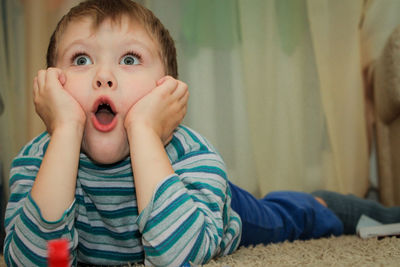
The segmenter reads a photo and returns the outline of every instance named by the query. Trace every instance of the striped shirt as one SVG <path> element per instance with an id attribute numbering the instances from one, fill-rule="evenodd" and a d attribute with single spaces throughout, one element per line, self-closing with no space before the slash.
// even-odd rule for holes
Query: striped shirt
<path id="1" fill-rule="evenodd" d="M 123 264 L 129 262 L 138 262 L 158 266 L 178 266 L 188 262 L 202 264 L 215 257 L 232 253 L 239 245 L 241 230 L 241 222 L 239 216 L 230 208 L 231 194 L 227 181 L 225 165 L 220 156 L 204 137 L 185 126 L 179 126 L 174 133 L 172 141 L 165 147 L 175 173 L 159 183 L 149 204 L 139 215 L 137 205 L 130 158 L 111 165 L 95 165 L 84 153 L 80 154 L 75 200 L 71 206 L 58 221 L 50 222 L 43 218 L 38 207 L 31 197 L 30 192 L 48 145 L 50 138 L 49 133 L 43 133 L 25 146 L 13 161 L 10 176 L 10 196 L 6 211 L 6 235 L 4 254 L 7 265 L 30 266 L 47 266 L 47 242 L 52 239 L 65 238 L 69 240 L 71 255 L 71 264 L 75 266 L 79 262 L 108 265 Z"/>

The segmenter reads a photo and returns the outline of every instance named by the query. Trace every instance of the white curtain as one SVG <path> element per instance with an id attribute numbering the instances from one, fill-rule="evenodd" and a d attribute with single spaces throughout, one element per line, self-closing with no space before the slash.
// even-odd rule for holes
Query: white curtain
<path id="1" fill-rule="evenodd" d="M 230 179 L 259 196 L 274 190 L 293 190 L 310 191 L 318 189 L 326 189 L 363 195 L 368 187 L 368 157 L 359 54 L 352 58 L 340 57 L 346 55 L 346 50 L 325 50 L 339 43 L 358 48 L 358 23 L 361 13 L 362 1 L 332 3 L 335 1 L 289 1 L 285 0 L 221 1 L 154 1 L 144 1 L 173 32 L 181 52 L 180 62 L 181 76 L 191 87 L 191 101 L 187 122 L 208 137 L 220 151 L 227 162 Z M 332 21 L 342 14 L 346 20 L 337 25 Z M 328 25 L 324 32 L 321 25 Z"/>
<path id="2" fill-rule="evenodd" d="M 188 83 L 190 92 L 189 108 L 184 123 L 203 134 L 217 149 L 221 153 L 228 168 L 229 179 L 256 195 L 260 194 L 252 150 L 249 137 L 248 118 L 243 79 L 243 64 L 241 56 L 241 42 L 238 5 L 236 1 L 228 0 L 213 1 L 209 0 L 202 1 L 192 0 L 172 0 L 166 1 L 148 0 L 143 3 L 153 11 L 170 31 L 176 42 L 178 56 L 179 78 Z"/>
<path id="3" fill-rule="evenodd" d="M 318 189 L 326 189 L 363 196 L 369 185 L 369 157 L 363 77 L 363 41 L 361 37 L 363 21 L 374 20 L 371 10 L 371 6 L 378 10 L 393 7 L 393 2 L 380 3 L 377 7 L 374 1 L 288 0 L 218 1 L 169 1 L 147 0 L 145 4 L 156 13 L 172 32 L 177 41 L 180 60 L 181 78 L 190 84 L 191 92 L 190 108 L 186 122 L 207 136 L 221 152 L 228 165 L 230 179 L 257 195 L 261 195 L 274 190 L 295 190 L 310 191 Z M 379 26 L 373 29 L 375 33 L 383 29 Z"/>
<path id="4" fill-rule="evenodd" d="M 177 44 L 180 79 L 188 83 L 191 94 L 188 113 L 184 123 L 206 136 L 221 153 L 227 164 L 230 180 L 259 196 L 274 190 L 294 190 L 311 191 L 317 189 L 326 189 L 363 195 L 368 187 L 368 151 L 362 71 L 365 65 L 378 54 L 380 44 L 390 32 L 388 28 L 396 24 L 398 0 L 379 1 L 355 0 L 251 0 L 140 0 L 142 4 L 153 10 L 170 31 Z M 27 78 L 25 96 L 28 115 L 14 115 L 22 118 L 29 117 L 26 141 L 42 130 L 43 126 L 35 114 L 30 100 L 31 80 L 38 69 L 44 67 L 44 59 L 48 40 L 57 20 L 78 0 L 65 0 L 53 1 L 25 1 L 27 25 Z M 11 122 L 20 125 L 22 120 L 17 119 Z"/>
<path id="5" fill-rule="evenodd" d="M 243 70 L 249 115 L 248 126 L 251 130 L 252 147 L 255 155 L 258 182 L 263 193 L 275 190 L 295 190 L 310 191 L 327 187 L 327 182 L 332 174 L 331 145 L 327 128 L 327 120 L 322 104 L 318 77 L 307 12 L 307 6 L 305 1 L 268 1 L 258 0 L 249 5 L 247 1 L 239 1 L 241 16 L 242 47 L 244 66 Z"/>

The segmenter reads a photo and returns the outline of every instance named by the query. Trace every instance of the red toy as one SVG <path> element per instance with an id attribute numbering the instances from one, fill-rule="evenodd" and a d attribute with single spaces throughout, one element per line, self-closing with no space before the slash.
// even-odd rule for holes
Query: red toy
<path id="1" fill-rule="evenodd" d="M 70 255 L 68 245 L 68 240 L 64 239 L 55 239 L 57 240 L 52 240 L 48 242 L 48 266 L 51 267 L 68 267 L 69 265 Z"/>

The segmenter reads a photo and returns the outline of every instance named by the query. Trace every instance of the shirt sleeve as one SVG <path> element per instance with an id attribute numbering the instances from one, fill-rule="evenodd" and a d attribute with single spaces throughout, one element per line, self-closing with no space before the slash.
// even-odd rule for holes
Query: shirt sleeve
<path id="1" fill-rule="evenodd" d="M 52 239 L 65 238 L 70 241 L 70 251 L 75 251 L 77 244 L 77 235 L 73 227 L 75 204 L 73 202 L 70 208 L 66 210 L 62 217 L 57 221 L 46 221 L 42 216 L 39 208 L 31 197 L 30 192 L 41 163 L 41 159 L 37 158 L 21 157 L 14 159 L 10 173 L 10 196 L 5 215 L 5 223 L 6 235 L 4 249 L 4 257 L 5 261 L 8 266 L 47 266 L 47 242 Z M 75 257 L 74 253 L 71 253 L 71 264 L 73 264 Z"/>
<path id="2" fill-rule="evenodd" d="M 203 264 L 209 261 L 213 257 L 231 252 L 237 248 L 240 240 L 240 220 L 230 208 L 230 193 L 226 178 L 225 166 L 221 158 L 215 153 L 199 153 L 188 155 L 183 159 L 173 165 L 175 174 L 166 178 L 158 186 L 149 205 L 143 210 L 138 219 L 139 230 L 142 234 L 143 247 L 145 251 L 146 263 L 157 266 L 180 266 L 185 263 Z"/>

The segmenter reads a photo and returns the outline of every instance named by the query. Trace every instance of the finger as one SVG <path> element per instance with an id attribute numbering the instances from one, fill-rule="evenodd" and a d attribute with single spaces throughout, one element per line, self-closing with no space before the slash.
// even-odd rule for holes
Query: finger
<path id="1" fill-rule="evenodd" d="M 33 99 L 33 103 L 35 104 L 35 108 L 36 110 L 36 106 L 38 102 L 39 92 L 38 79 L 39 78 L 35 77 L 33 83 L 33 95 L 32 93 Z"/>
<path id="2" fill-rule="evenodd" d="M 62 76 L 62 70 L 57 68 L 50 68 L 47 70 L 46 81 L 46 85 L 55 88 L 52 86 L 62 86 L 62 84 L 60 80 L 60 76 Z"/>
<path id="3" fill-rule="evenodd" d="M 178 80 L 178 85 L 175 91 L 173 91 L 173 95 L 176 99 L 180 99 L 185 96 L 185 95 L 188 91 L 188 87 L 186 83 L 179 81 Z"/>
<path id="4" fill-rule="evenodd" d="M 45 87 L 46 73 L 47 73 L 46 70 L 39 70 L 37 76 L 38 87 L 39 91 Z"/>
<path id="5" fill-rule="evenodd" d="M 33 84 L 33 96 L 35 97 L 37 94 L 39 89 L 38 84 L 38 80 L 37 75 L 34 79 Z"/>
<path id="6" fill-rule="evenodd" d="M 185 104 L 182 109 L 181 120 L 181 122 L 184 118 L 187 112 L 187 104 Z"/>
<path id="7" fill-rule="evenodd" d="M 183 120 L 187 112 L 187 104 L 185 103 L 181 104 L 179 104 L 174 112 L 175 119 L 173 125 L 175 126 L 172 128 L 176 128 Z"/>
<path id="8" fill-rule="evenodd" d="M 177 124 L 175 128 L 181 123 L 182 123 L 183 120 L 187 112 L 187 105 L 184 105 L 179 111 L 178 116 L 177 114 L 178 118 Z"/>
<path id="9" fill-rule="evenodd" d="M 165 76 L 160 79 L 156 82 L 156 85 L 159 86 L 163 83 L 168 79 L 172 79 L 174 78 L 168 75 L 166 76 Z"/>
<path id="10" fill-rule="evenodd" d="M 175 91 L 178 86 L 178 81 L 173 78 L 169 76 L 166 76 L 162 83 L 158 86 L 157 85 L 156 90 L 167 94 L 171 94 Z"/>
<path id="11" fill-rule="evenodd" d="M 182 105 L 187 105 L 189 98 L 190 94 L 188 90 L 187 90 L 183 96 L 179 99 L 179 103 Z"/>

